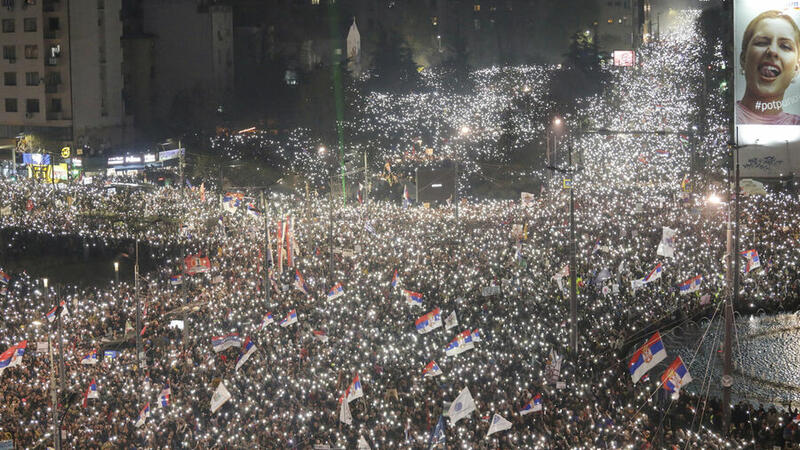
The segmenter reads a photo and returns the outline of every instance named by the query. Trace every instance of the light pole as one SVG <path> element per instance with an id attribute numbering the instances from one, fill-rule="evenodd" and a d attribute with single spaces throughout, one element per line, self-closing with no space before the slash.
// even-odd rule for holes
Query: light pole
<path id="1" fill-rule="evenodd" d="M 326 160 L 326 165 L 329 166 L 329 186 L 330 190 L 329 221 L 329 231 L 328 235 L 329 241 L 329 260 L 328 283 L 331 286 L 334 282 L 334 265 L 333 222 L 333 212 L 334 204 L 333 183 L 335 170 L 334 157 L 333 152 L 329 153 L 327 149 L 323 144 L 318 149 L 318 155 Z"/>
<path id="2" fill-rule="evenodd" d="M 550 139 L 548 139 L 547 153 L 546 158 L 549 166 L 553 166 L 557 165 L 557 154 L 558 134 L 557 130 L 561 130 L 562 120 L 560 117 L 556 116 L 553 121 L 549 134 L 553 137 L 553 150 L 551 154 L 549 145 Z"/>
<path id="3" fill-rule="evenodd" d="M 459 192 L 459 157 L 457 149 L 456 154 L 454 160 L 454 195 L 453 193 L 455 204 L 455 214 L 456 226 L 458 226 L 459 216 L 459 199 L 460 201 Z M 466 136 L 471 133 L 471 129 L 467 125 L 463 125 L 459 131 L 460 136 Z"/>
<path id="4" fill-rule="evenodd" d="M 117 261 L 116 260 L 113 264 L 115 275 L 115 284 L 119 285 L 119 262 Z"/>
<path id="5" fill-rule="evenodd" d="M 142 371 L 141 367 L 142 363 L 141 359 L 142 347 L 142 315 L 140 298 L 139 293 L 139 243 L 137 238 L 136 245 L 136 258 L 134 268 L 134 281 L 135 289 L 136 311 L 136 344 L 137 378 L 141 378 Z"/>
<path id="6" fill-rule="evenodd" d="M 57 374 L 55 356 L 52 343 L 52 333 L 48 333 L 48 348 L 51 368 L 50 373 L 51 402 L 52 404 L 52 418 L 53 422 L 52 431 L 54 435 L 54 446 L 56 450 L 61 450 L 61 445 L 60 424 L 58 411 Z M 48 279 L 43 277 L 42 282 L 44 287 L 45 297 L 45 303 L 49 303 Z M 60 312 L 56 308 L 56 313 L 60 315 Z"/>

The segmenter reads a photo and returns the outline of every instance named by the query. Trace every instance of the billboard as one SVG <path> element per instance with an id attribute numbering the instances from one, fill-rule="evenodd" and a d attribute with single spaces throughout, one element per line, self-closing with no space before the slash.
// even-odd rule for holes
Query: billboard
<path id="1" fill-rule="evenodd" d="M 785 176 L 795 173 L 800 174 L 800 72 L 800 29 L 798 25 L 800 10 L 795 9 L 796 2 L 789 0 L 734 0 L 734 103 L 735 139 L 739 146 L 739 159 L 742 176 L 770 178 Z"/>
<path id="2" fill-rule="evenodd" d="M 46 154 L 34 153 L 23 153 L 23 164 L 42 165 L 48 165 L 51 163 L 50 159 L 50 155 Z"/>
<path id="3" fill-rule="evenodd" d="M 635 65 L 635 52 L 631 50 L 617 50 L 613 52 L 613 66 L 622 66 L 627 67 Z"/>

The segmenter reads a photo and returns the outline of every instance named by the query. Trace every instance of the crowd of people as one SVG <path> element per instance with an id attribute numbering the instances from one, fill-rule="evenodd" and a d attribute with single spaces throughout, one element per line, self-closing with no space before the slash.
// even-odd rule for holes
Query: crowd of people
<path id="1" fill-rule="evenodd" d="M 640 71 L 616 73 L 618 87 L 586 104 L 587 114 L 620 130 L 644 123 L 668 124 L 675 136 L 583 136 L 574 140 L 584 170 L 574 175 L 578 305 L 578 346 L 570 347 L 569 292 L 570 228 L 569 195 L 560 178 L 544 177 L 542 192 L 517 200 L 467 199 L 430 208 L 396 199 L 332 200 L 299 190 L 297 195 L 267 195 L 259 199 L 207 196 L 197 188 L 124 189 L 101 183 L 55 187 L 30 181 L 0 182 L 0 196 L 10 200 L 0 219 L 0 226 L 48 236 L 80 236 L 100 244 L 141 241 L 165 250 L 158 270 L 142 273 L 137 281 L 55 289 L 21 271 L 2 272 L 0 351 L 28 342 L 23 355 L 0 373 L 0 436 L 20 448 L 54 445 L 51 391 L 55 388 L 63 445 L 78 448 L 427 448 L 432 444 L 469 448 L 789 448 L 800 445 L 798 410 L 755 404 L 738 389 L 729 430 L 722 430 L 722 402 L 699 387 L 714 381 L 697 368 L 707 365 L 690 354 L 680 354 L 694 379 L 672 396 L 660 377 L 678 353 L 667 347 L 668 358 L 634 384 L 628 369 L 630 357 L 656 330 L 665 335 L 689 320 L 719 318 L 725 298 L 725 206 L 706 201 L 711 193 L 725 198 L 725 190 L 711 177 L 685 174 L 691 162 L 680 133 L 691 128 L 692 96 L 684 87 L 698 70 L 679 58 L 696 58 L 687 39 L 664 40 L 643 47 Z M 740 250 L 756 249 L 761 267 L 751 268 L 743 255 L 738 312 L 796 311 L 800 305 L 800 199 L 794 194 L 770 189 L 766 195 L 742 197 Z M 711 167 L 722 160 L 724 132 L 709 125 L 703 157 Z M 489 127 L 476 126 L 453 140 L 489 135 Z M 698 290 L 684 295 L 677 286 L 700 275 Z M 461 418 L 465 388 L 475 409 Z M 653 107 L 657 95 L 670 97 L 670 105 Z M 475 77 L 493 79 L 488 71 Z"/>

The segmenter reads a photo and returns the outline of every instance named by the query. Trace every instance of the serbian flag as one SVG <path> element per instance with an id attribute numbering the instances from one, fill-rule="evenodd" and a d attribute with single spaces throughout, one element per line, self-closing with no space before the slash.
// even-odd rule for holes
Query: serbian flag
<path id="1" fill-rule="evenodd" d="M 472 335 L 469 329 L 468 329 L 458 335 L 450 342 L 446 348 L 446 356 L 455 356 L 467 350 L 474 348 L 474 345 L 472 341 Z"/>
<path id="2" fill-rule="evenodd" d="M 171 394 L 171 390 L 170 385 L 168 380 L 159 395 L 158 398 L 158 404 L 163 408 L 167 407 L 169 403 L 169 398 Z"/>
<path id="3" fill-rule="evenodd" d="M 403 208 L 407 208 L 410 204 L 410 195 L 406 185 L 404 185 L 403 200 L 402 198 L 403 204 Z"/>
<path id="4" fill-rule="evenodd" d="M 59 304 L 51 309 L 46 315 L 48 322 L 54 322 L 58 316 L 59 313 L 64 309 L 65 305 L 65 301 L 63 299 Z"/>
<path id="5" fill-rule="evenodd" d="M 348 403 L 355 399 L 363 397 L 363 391 L 359 376 L 357 373 L 345 392 L 345 398 Z"/>
<path id="6" fill-rule="evenodd" d="M 296 270 L 295 279 L 295 288 L 307 295 L 309 295 L 309 292 L 308 287 L 299 271 L 300 270 Z"/>
<path id="7" fill-rule="evenodd" d="M 702 283 L 703 277 L 702 275 L 698 275 L 682 283 L 678 286 L 680 295 L 687 294 L 697 291 L 700 287 Z"/>
<path id="8" fill-rule="evenodd" d="M 138 427 L 137 428 L 145 424 L 146 419 L 150 414 L 150 404 L 148 401 L 140 411 L 137 421 L 135 423 L 135 427 Z"/>
<path id="9" fill-rule="evenodd" d="M 185 268 L 185 272 L 190 275 L 207 272 L 211 269 L 210 261 L 208 257 L 202 257 L 199 255 L 188 255 L 184 260 Z"/>
<path id="10" fill-rule="evenodd" d="M 526 415 L 533 412 L 542 411 L 543 408 L 541 395 L 537 394 L 528 402 L 525 405 L 520 411 L 520 415 Z"/>
<path id="11" fill-rule="evenodd" d="M 403 289 L 407 302 L 407 304 L 419 306 L 422 306 L 422 294 L 408 290 Z"/>
<path id="12" fill-rule="evenodd" d="M 629 371 L 631 375 L 633 383 L 637 383 L 648 371 L 666 358 L 667 354 L 659 332 L 655 332 L 647 342 L 634 353 L 629 363 Z"/>
<path id="13" fill-rule="evenodd" d="M 263 330 L 265 326 L 274 322 L 271 312 L 268 312 L 262 319 L 262 320 L 258 328 L 258 332 L 259 331 Z"/>
<path id="14" fill-rule="evenodd" d="M 232 333 L 227 335 L 221 336 L 212 337 L 212 346 L 215 353 L 223 351 L 231 347 L 241 347 L 241 341 L 238 333 Z"/>
<path id="15" fill-rule="evenodd" d="M 333 300 L 344 295 L 344 293 L 343 288 L 340 282 L 337 282 L 331 289 L 327 295 L 328 299 L 329 300 Z"/>
<path id="16" fill-rule="evenodd" d="M 692 381 L 692 378 L 687 368 L 684 364 L 681 357 L 679 355 L 662 375 L 661 379 L 663 388 L 670 392 L 679 392 L 682 387 Z"/>
<path id="17" fill-rule="evenodd" d="M 661 278 L 663 270 L 663 267 L 661 263 L 658 263 L 647 276 L 644 277 L 642 281 L 646 284 L 657 280 Z"/>
<path id="18" fill-rule="evenodd" d="M 97 364 L 98 360 L 97 350 L 96 349 L 91 352 L 83 357 L 81 361 L 82 366 L 83 365 L 93 365 Z"/>
<path id="19" fill-rule="evenodd" d="M 325 331 L 321 330 L 312 330 L 313 339 L 323 342 L 327 342 L 329 338 L 328 337 Z"/>
<path id="20" fill-rule="evenodd" d="M 235 366 L 235 370 L 237 370 L 248 360 L 252 353 L 254 353 L 256 349 L 255 344 L 251 341 L 249 337 L 247 337 L 243 348 L 241 353 L 238 358 Z"/>
<path id="21" fill-rule="evenodd" d="M 399 281 L 398 272 L 399 271 L 395 270 L 391 281 L 391 287 L 394 288 L 395 288 Z"/>
<path id="22" fill-rule="evenodd" d="M 292 309 L 287 315 L 280 323 L 281 328 L 282 327 L 287 327 L 298 322 L 297 314 L 295 309 Z"/>
<path id="23" fill-rule="evenodd" d="M 0 283 L 4 284 L 8 284 L 10 282 L 11 278 L 11 276 L 1 270 L 0 271 Z"/>
<path id="24" fill-rule="evenodd" d="M 20 343 L 10 347 L 0 355 L 0 376 L 5 369 L 17 366 L 20 364 L 27 345 L 27 340 L 20 341 Z"/>
<path id="25" fill-rule="evenodd" d="M 422 372 L 423 377 L 433 377 L 444 374 L 443 373 L 435 361 L 431 361 L 425 367 Z"/>
<path id="26" fill-rule="evenodd" d="M 363 204 L 363 197 L 362 193 L 363 187 L 361 183 L 359 183 L 359 185 L 357 193 L 357 197 L 359 204 Z"/>
<path id="27" fill-rule="evenodd" d="M 183 281 L 182 279 L 182 275 L 178 274 L 179 275 L 174 275 L 170 277 L 170 284 L 173 285 L 181 285 Z"/>
<path id="28" fill-rule="evenodd" d="M 438 307 L 433 310 L 425 314 L 417 319 L 415 325 L 417 332 L 421 334 L 424 334 L 442 326 L 441 311 Z"/>
<path id="29" fill-rule="evenodd" d="M 748 260 L 744 269 L 746 274 L 750 272 L 750 271 L 760 267 L 760 260 L 757 252 L 754 248 L 749 250 L 743 251 L 740 253 Z"/>
<path id="30" fill-rule="evenodd" d="M 99 398 L 99 394 L 95 380 L 96 379 L 92 379 L 92 380 L 86 391 L 85 391 L 82 405 L 83 409 L 88 407 L 88 399 L 91 398 L 95 398 L 95 399 Z"/>

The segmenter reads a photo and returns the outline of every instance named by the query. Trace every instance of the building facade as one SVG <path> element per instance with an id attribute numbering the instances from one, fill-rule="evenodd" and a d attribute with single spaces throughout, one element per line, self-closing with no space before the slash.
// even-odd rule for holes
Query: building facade
<path id="1" fill-rule="evenodd" d="M 3 76 L 0 86 L 0 140 L 7 143 L 24 134 L 31 134 L 60 145 L 72 145 L 85 148 L 90 152 L 99 152 L 125 141 L 130 131 L 122 102 L 121 43 L 120 0 L 44 0 L 40 1 L 24 0 L 7 4 L 0 11 L 0 35 L 3 51 L 0 67 Z"/>

